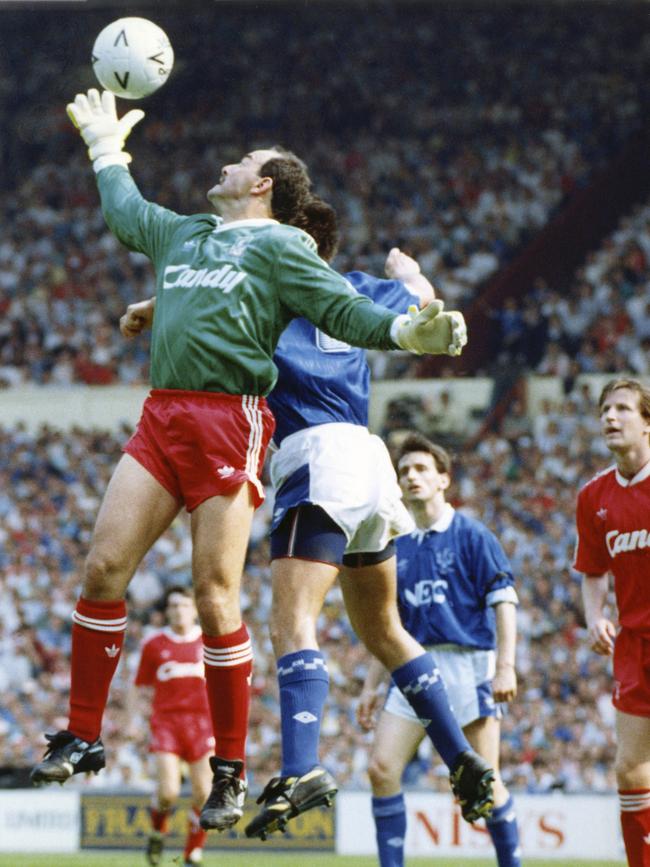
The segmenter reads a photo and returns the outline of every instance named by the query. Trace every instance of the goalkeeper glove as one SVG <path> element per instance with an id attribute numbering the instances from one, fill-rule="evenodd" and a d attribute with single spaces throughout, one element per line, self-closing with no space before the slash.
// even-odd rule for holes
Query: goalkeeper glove
<path id="1" fill-rule="evenodd" d="M 87 94 L 77 94 L 73 103 L 68 104 L 66 108 L 67 113 L 73 123 L 79 130 L 84 141 L 88 146 L 88 151 L 95 173 L 110 165 L 127 166 L 131 161 L 131 155 L 123 151 L 124 144 L 133 127 L 145 116 L 141 109 L 133 109 L 118 120 L 114 94 L 106 89 L 101 95 L 96 89 L 90 89 Z"/>
<path id="2" fill-rule="evenodd" d="M 391 337 L 398 346 L 415 354 L 444 354 L 454 356 L 460 355 L 467 342 L 467 330 L 463 315 L 457 311 L 443 312 L 444 303 L 436 298 L 420 312 L 414 304 L 409 309 L 407 314 L 396 317 L 391 328 Z"/>

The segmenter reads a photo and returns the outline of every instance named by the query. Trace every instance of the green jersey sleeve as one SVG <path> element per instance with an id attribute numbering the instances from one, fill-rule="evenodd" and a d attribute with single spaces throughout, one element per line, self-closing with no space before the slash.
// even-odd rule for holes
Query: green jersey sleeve
<path id="1" fill-rule="evenodd" d="M 390 329 L 396 314 L 356 292 L 348 281 L 328 266 L 318 255 L 315 243 L 309 234 L 293 230 L 282 247 L 276 260 L 275 277 L 281 302 L 294 315 L 304 317 L 332 337 L 358 347 L 387 350 L 397 348 L 390 336 Z"/>
<path id="2" fill-rule="evenodd" d="M 144 199 L 130 173 L 126 168 L 119 166 L 110 166 L 98 172 L 97 183 L 101 200 L 102 209 L 107 225 L 119 240 L 129 249 L 143 253 L 156 263 L 161 253 L 167 249 L 174 234 L 188 219 L 170 210 Z"/>

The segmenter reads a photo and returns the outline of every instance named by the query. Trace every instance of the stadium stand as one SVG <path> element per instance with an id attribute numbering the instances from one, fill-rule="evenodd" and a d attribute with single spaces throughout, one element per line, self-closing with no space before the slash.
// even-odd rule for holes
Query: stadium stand
<path id="1" fill-rule="evenodd" d="M 380 272 L 388 248 L 397 242 L 418 258 L 449 304 L 470 308 L 486 279 L 500 271 L 614 159 L 644 127 L 647 97 L 643 72 L 646 54 L 640 8 L 629 6 L 624 17 L 605 5 L 586 22 L 580 5 L 477 8 L 460 21 L 453 5 L 410 5 L 413 26 L 404 29 L 397 7 L 387 6 L 380 15 L 359 15 L 356 6 L 306 8 L 298 18 L 282 3 L 267 9 L 224 7 L 218 16 L 221 39 L 236 41 L 244 50 L 220 53 L 202 35 L 214 26 L 209 9 L 191 6 L 193 28 L 186 27 L 187 14 L 161 10 L 160 22 L 172 35 L 179 61 L 169 84 L 146 103 L 148 118 L 130 140 L 136 174 L 145 194 L 182 212 L 205 210 L 205 194 L 221 164 L 243 148 L 280 139 L 307 158 L 319 192 L 340 211 L 344 242 L 337 266 Z M 105 22 L 105 14 L 89 10 L 81 21 L 75 12 L 43 9 L 51 36 L 47 63 L 33 64 L 21 48 L 35 13 L 14 13 L 3 22 L 3 158 L 0 168 L 0 214 L 7 229 L 0 241 L 0 381 L 10 386 L 25 383 L 109 383 L 147 380 L 147 343 L 123 344 L 114 326 L 125 302 L 151 293 L 151 274 L 145 261 L 120 249 L 104 228 L 91 173 L 62 109 L 77 90 L 94 85 L 85 52 L 69 50 L 71 33 L 88 40 Z M 414 375 L 428 370 L 423 364 L 397 356 L 376 365 L 375 375 Z M 492 305 L 503 338 L 517 341 L 503 296 Z M 271 38 L 282 39 L 283 52 L 266 51 L 264 65 L 253 60 L 258 45 Z M 529 330 L 538 325 L 536 353 L 543 352 L 545 319 L 538 323 L 524 304 Z"/>
<path id="2" fill-rule="evenodd" d="M 560 407 L 547 402 L 531 428 L 485 436 L 478 447 L 458 451 L 453 503 L 485 520 L 502 541 L 518 577 L 521 600 L 518 656 L 522 694 L 504 721 L 504 772 L 510 786 L 528 791 L 611 789 L 613 746 L 608 667 L 581 644 L 579 576 L 569 567 L 574 540 L 573 501 L 575 487 L 605 461 L 582 390 Z M 19 428 L 0 432 L 0 466 L 5 467 L 0 497 L 0 620 L 4 625 L 0 640 L 0 765 L 37 759 L 43 729 L 63 725 L 65 720 L 52 717 L 52 707 L 65 707 L 70 629 L 69 615 L 78 591 L 78 576 L 98 502 L 119 451 L 118 438 L 102 432 L 77 430 L 67 435 L 45 426 L 33 434 Z M 131 714 L 128 696 L 141 638 L 162 622 L 156 603 L 167 585 L 189 581 L 189 533 L 186 521 L 179 518 L 144 561 L 130 588 L 127 654 L 114 683 L 104 739 L 112 759 L 110 773 L 76 785 L 144 785 L 147 779 L 143 720 Z M 354 723 L 354 703 L 365 672 L 366 656 L 347 623 L 339 595 L 332 594 L 319 625 L 330 664 L 332 692 L 324 727 L 323 761 L 344 785 L 365 786 L 366 740 Z M 256 657 L 250 751 L 251 784 L 261 783 L 278 764 L 277 693 L 267 628 L 270 600 L 267 529 L 272 506 L 270 499 L 257 516 L 246 569 L 244 608 L 254 642 Z M 445 788 L 439 765 L 424 752 L 409 770 L 410 783 Z"/>

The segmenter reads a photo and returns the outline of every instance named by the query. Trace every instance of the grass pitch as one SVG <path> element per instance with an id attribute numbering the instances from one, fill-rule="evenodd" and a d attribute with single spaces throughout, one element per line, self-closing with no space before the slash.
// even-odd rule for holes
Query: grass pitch
<path id="1" fill-rule="evenodd" d="M 376 867 L 378 861 L 371 856 L 356 857 L 317 853 L 270 853 L 246 851 L 238 854 L 230 852 L 210 852 L 205 855 L 203 867 Z M 141 867 L 146 863 L 142 853 L 136 851 L 99 853 L 84 852 L 76 854 L 0 854 L 0 867 Z M 410 858 L 408 864 L 430 867 L 490 867 L 495 863 L 493 859 L 433 858 Z M 625 867 L 625 861 L 585 861 L 581 860 L 571 862 L 571 867 Z M 526 867 L 563 867 L 560 860 L 526 859 Z M 170 850 L 163 858 L 161 867 L 177 867 L 182 864 L 179 853 Z"/>

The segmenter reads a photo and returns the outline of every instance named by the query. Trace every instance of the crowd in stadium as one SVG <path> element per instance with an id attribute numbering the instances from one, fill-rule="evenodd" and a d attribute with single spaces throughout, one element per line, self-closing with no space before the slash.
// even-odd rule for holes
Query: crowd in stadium
<path id="1" fill-rule="evenodd" d="M 487 9 L 464 19 L 460 52 L 457 16 L 440 7 L 435 25 L 401 29 L 397 11 L 386 6 L 384 28 L 372 31 L 350 10 L 332 13 L 327 27 L 313 28 L 308 6 L 298 19 L 279 8 L 269 12 L 224 10 L 222 37 L 236 39 L 245 51 L 219 53 L 203 38 L 199 20 L 180 52 L 207 71 L 199 87 L 186 88 L 182 63 L 130 142 L 135 174 L 146 196 L 184 213 L 205 209 L 203 195 L 224 162 L 256 142 L 267 143 L 280 135 L 311 165 L 317 189 L 340 213 L 343 242 L 336 266 L 380 273 L 387 250 L 396 243 L 416 256 L 451 307 L 469 305 L 481 284 L 509 260 L 606 161 L 645 117 L 644 44 L 634 15 L 585 18 L 581 9 L 522 7 L 514 24 L 501 9 Z M 454 429 L 426 406 L 401 403 L 383 425 L 390 444 L 398 441 L 402 429 L 413 424 L 456 451 L 453 502 L 493 528 L 512 562 L 520 598 L 518 660 L 521 692 L 502 722 L 504 781 L 516 792 L 615 790 L 610 670 L 583 642 L 579 576 L 571 569 L 577 487 L 608 461 L 597 428 L 593 393 L 570 386 L 579 372 L 622 371 L 647 375 L 650 334 L 650 205 L 628 216 L 578 270 L 568 293 L 539 280 L 524 300 L 506 299 L 498 315 L 504 360 L 566 380 L 568 396 L 562 406 L 549 404 L 533 419 L 516 407 L 476 447 L 464 448 Z M 0 57 L 4 95 L 2 157 L 24 170 L 12 179 L 2 174 L 0 212 L 6 230 L 0 240 L 0 386 L 134 383 L 147 382 L 148 340 L 122 341 L 115 326 L 127 303 L 154 293 L 148 260 L 123 250 L 104 226 L 90 169 L 59 104 L 39 95 L 49 72 L 12 50 Z M 66 726 L 51 710 L 67 706 L 70 620 L 94 517 L 127 432 L 39 430 L 0 427 L 0 765 L 36 762 L 42 751 L 42 732 Z M 189 582 L 190 542 L 187 521 L 180 517 L 148 555 L 130 587 L 127 648 L 111 694 L 104 735 L 110 767 L 93 781 L 73 780 L 70 785 L 150 785 L 143 707 L 132 686 L 141 640 L 163 621 L 157 605 L 166 586 Z M 267 629 L 270 599 L 268 536 L 271 496 L 256 517 L 246 570 L 243 607 L 256 650 L 248 765 L 254 789 L 279 768 L 278 704 L 274 664 Z M 354 708 L 368 662 L 334 593 L 320 621 L 332 686 L 322 739 L 322 761 L 342 785 L 364 786 L 368 739 L 355 724 Z M 408 769 L 408 783 L 448 790 L 445 769 L 424 749 Z M 67 57 L 64 101 L 90 82 L 86 62 Z M 265 50 L 264 66 L 254 60 L 277 23 L 286 30 L 282 53 Z M 374 376 L 393 375 L 400 365 L 375 356 Z M 246 80 L 246 101 L 217 83 Z M 21 76 L 21 105 L 12 100 L 12 77 Z M 322 77 L 323 52 L 331 61 L 330 73 Z M 160 22 L 174 35 L 174 18 Z M 291 75 L 291 92 L 277 84 Z"/>
<path id="2" fill-rule="evenodd" d="M 584 388 L 559 407 L 548 403 L 529 429 L 485 435 L 478 447 L 457 452 L 452 502 L 485 521 L 496 532 L 512 562 L 520 596 L 518 662 L 521 690 L 503 723 L 504 775 L 511 788 L 535 792 L 554 789 L 598 791 L 613 787 L 613 735 L 609 668 L 584 644 L 578 576 L 570 567 L 574 542 L 574 500 L 577 486 L 608 461 L 598 435 L 593 404 Z M 0 433 L 0 466 L 4 467 L 0 498 L 0 622 L 0 690 L 5 697 L 0 710 L 0 766 L 20 759 L 29 765 L 40 756 L 42 730 L 65 726 L 65 719 L 53 719 L 52 708 L 66 707 L 70 619 L 77 593 L 82 561 L 99 501 L 119 452 L 121 437 L 79 430 L 69 436 L 45 427 L 33 435 L 19 428 Z M 187 522 L 180 517 L 146 558 L 129 589 L 128 651 L 119 671 L 106 720 L 104 740 L 111 758 L 109 772 L 95 779 L 96 784 L 147 784 L 145 705 L 135 696 L 132 684 L 141 638 L 163 622 L 156 605 L 165 587 L 189 581 L 190 543 Z M 332 595 L 320 623 L 323 646 L 329 661 L 332 690 L 323 730 L 322 760 L 342 784 L 364 786 L 367 739 L 353 721 L 356 702 L 368 660 L 347 622 L 339 595 Z M 257 514 L 244 584 L 244 611 L 255 646 L 254 691 L 250 745 L 250 771 L 254 787 L 275 771 L 279 762 L 278 704 L 274 665 L 267 630 L 270 600 L 267 530 L 272 505 L 271 498 Z M 444 769 L 425 752 L 409 769 L 409 782 L 447 787 Z"/>
<path id="3" fill-rule="evenodd" d="M 206 210 L 205 193 L 223 164 L 256 142 L 267 144 L 278 136 L 308 160 L 319 191 L 340 214 L 343 241 L 336 267 L 381 273 L 387 250 L 397 243 L 416 256 L 449 305 L 467 307 L 482 282 L 508 261 L 598 169 L 644 118 L 646 91 L 641 70 L 646 56 L 634 15 L 612 16 L 605 11 L 587 24 L 579 8 L 522 8 L 514 18 L 502 9 L 482 10 L 463 18 L 461 52 L 457 16 L 444 7 L 412 28 L 401 28 L 397 9 L 382 10 L 382 28 L 357 17 L 353 9 L 292 15 L 286 9 L 256 10 L 252 21 L 246 9 L 223 11 L 223 34 L 236 33 L 246 51 L 215 53 L 198 20 L 191 33 L 171 16 L 164 24 L 182 56 L 205 74 L 189 88 L 182 59 L 163 94 L 144 107 L 149 115 L 130 140 L 135 175 L 146 195 L 181 212 Z M 121 250 L 104 227 L 90 170 L 61 107 L 92 80 L 85 57 L 57 53 L 69 40 L 52 38 L 52 60 L 65 70 L 55 102 L 47 96 L 48 64 L 31 64 L 20 50 L 20 17 L 15 18 L 15 37 L 1 62 L 7 84 L 1 124 L 7 133 L 2 160 L 15 168 L 0 188 L 0 213 L 7 228 L 0 240 L 0 384 L 92 383 L 147 381 L 147 343 L 123 344 L 114 326 L 126 302 L 152 294 L 151 274 L 144 260 Z M 593 323 L 593 310 L 621 284 L 642 304 L 645 258 L 624 240 L 625 227 L 578 277 L 569 297 L 560 299 L 553 287 L 538 286 L 525 302 L 506 302 L 500 315 L 505 347 L 527 356 L 531 329 L 542 339 L 540 371 L 549 373 L 575 363 L 585 370 L 605 364 L 614 370 L 631 350 L 640 358 L 643 333 L 620 341 L 626 310 L 616 308 L 615 329 L 606 334 Z M 270 35 L 271 27 L 283 33 L 283 53 L 266 52 L 264 65 L 251 62 L 257 45 Z M 19 77 L 21 100 L 16 104 L 10 83 Z M 288 76 L 293 83 L 290 90 L 269 84 Z M 324 56 L 332 63 L 329 75 L 320 76 Z M 246 92 L 222 84 L 246 80 Z M 396 372 L 377 362 L 375 376 Z M 52 27 L 71 27 L 63 15 Z M 587 323 L 586 334 L 576 339 L 576 329 Z"/>

